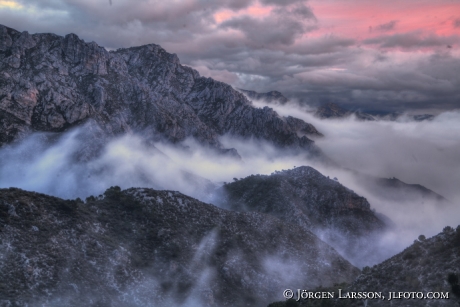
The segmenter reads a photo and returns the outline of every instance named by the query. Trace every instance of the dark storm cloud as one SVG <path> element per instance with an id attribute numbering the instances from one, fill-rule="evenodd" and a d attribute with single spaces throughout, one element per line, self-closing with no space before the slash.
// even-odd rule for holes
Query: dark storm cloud
<path id="1" fill-rule="evenodd" d="M 304 23 L 304 19 L 311 20 L 315 20 L 315 16 L 308 7 L 301 5 L 288 10 L 284 8 L 274 9 L 269 16 L 262 18 L 256 18 L 246 15 L 247 16 L 236 17 L 222 23 L 220 27 L 224 29 L 233 29 L 241 31 L 251 41 L 263 45 L 292 45 L 301 35 L 314 28 L 312 25 L 309 26 Z"/>
<path id="2" fill-rule="evenodd" d="M 453 27 L 456 28 L 460 28 L 460 18 L 458 18 L 454 20 L 453 23 Z"/>
<path id="3" fill-rule="evenodd" d="M 389 31 L 393 30 L 398 22 L 397 20 L 393 20 L 387 23 L 381 24 L 375 27 L 374 29 L 378 31 Z"/>
<path id="4" fill-rule="evenodd" d="M 452 45 L 460 43 L 460 38 L 458 35 L 446 36 L 439 36 L 435 34 L 430 34 L 426 35 L 419 31 L 414 31 L 416 32 L 401 33 L 390 35 L 381 36 L 364 40 L 363 43 L 368 44 L 373 44 L 383 48 L 415 48 L 438 47 L 444 47 L 448 45 Z"/>
<path id="5" fill-rule="evenodd" d="M 303 0 L 286 0 L 282 1 L 276 0 L 261 0 L 261 3 L 269 5 L 284 6 L 286 6 L 297 3 L 304 3 L 307 1 Z"/>
<path id="6" fill-rule="evenodd" d="M 0 19 L 4 24 L 22 31 L 27 30 L 32 33 L 41 32 L 50 32 L 64 35 L 72 32 L 77 34 L 86 40 L 94 40 L 104 46 L 111 48 L 126 47 L 136 45 L 152 43 L 160 43 L 177 40 L 183 41 L 192 40 L 197 35 L 204 35 L 210 33 L 215 24 L 214 13 L 219 10 L 228 9 L 234 11 L 246 8 L 254 2 L 253 0 L 190 1 L 172 2 L 150 0 L 138 2 L 134 5 L 131 1 L 123 0 L 114 1 L 111 6 L 106 2 L 84 0 L 80 1 L 71 0 L 49 1 L 19 1 L 23 8 L 22 10 L 0 10 Z"/>

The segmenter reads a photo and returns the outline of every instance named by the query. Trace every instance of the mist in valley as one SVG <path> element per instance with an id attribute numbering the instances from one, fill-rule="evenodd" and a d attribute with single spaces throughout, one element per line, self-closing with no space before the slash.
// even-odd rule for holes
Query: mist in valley
<path id="1" fill-rule="evenodd" d="M 343 119 L 324 120 L 314 117 L 309 109 L 295 104 L 289 104 L 284 106 L 270 105 L 282 116 L 292 115 L 313 124 L 325 136 L 314 140 L 323 152 L 341 167 L 309 160 L 305 154 L 279 149 L 261 140 L 244 140 L 227 137 L 220 138 L 225 148 L 236 148 L 242 159 L 220 155 L 189 139 L 178 146 L 162 142 L 146 144 L 140 135 L 131 134 L 109 141 L 95 158 L 82 161 L 75 158 L 86 144 L 84 138 L 79 137 L 86 127 L 77 128 L 64 134 L 52 142 L 44 142 L 44 134 L 35 134 L 18 144 L 3 147 L 0 151 L 0 187 L 15 187 L 44 193 L 68 199 L 85 198 L 91 195 L 101 195 L 108 187 L 117 185 L 124 189 L 131 187 L 148 187 L 158 189 L 176 190 L 206 202 L 214 202 L 214 191 L 224 183 L 255 174 L 266 174 L 303 165 L 312 166 L 326 176 L 335 177 L 344 185 L 362 196 L 366 197 L 374 210 L 390 218 L 395 225 L 380 241 L 382 252 L 374 261 L 365 260 L 366 264 L 380 261 L 410 245 L 421 234 L 431 236 L 439 232 L 447 225 L 455 226 L 459 224 L 459 207 L 460 193 L 457 188 L 460 181 L 460 140 L 456 134 L 460 127 L 460 112 L 447 112 L 437 115 L 432 121 L 414 122 L 406 118 L 396 121 L 358 121 L 352 117 Z M 395 198 L 377 184 L 363 185 L 363 179 L 355 172 L 376 177 L 387 178 L 395 177 L 407 183 L 420 184 L 444 196 L 449 202 L 442 202 L 408 193 L 405 198 Z M 255 106 L 264 106 L 263 102 L 254 102 Z"/>

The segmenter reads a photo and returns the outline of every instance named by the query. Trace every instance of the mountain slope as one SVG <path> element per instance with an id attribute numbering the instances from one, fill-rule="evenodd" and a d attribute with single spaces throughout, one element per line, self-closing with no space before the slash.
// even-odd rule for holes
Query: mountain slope
<path id="1" fill-rule="evenodd" d="M 137 306 L 266 306 L 268 302 L 281 299 L 283 290 L 288 287 L 331 285 L 333 281 L 351 281 L 360 272 L 310 232 L 293 228 L 291 224 L 263 214 L 230 212 L 198 201 L 177 192 L 134 188 L 122 191 L 114 186 L 98 198 L 91 197 L 84 203 L 79 200 L 70 201 L 13 188 L 0 190 L 0 304 L 7 306 Z"/>
<path id="2" fill-rule="evenodd" d="M 365 198 L 361 197 L 338 182 L 326 177 L 311 167 L 302 166 L 289 170 L 274 173 L 269 176 L 263 175 L 250 176 L 240 180 L 227 184 L 221 189 L 222 195 L 222 205 L 232 210 L 258 212 L 266 213 L 296 225 L 303 229 L 309 230 L 319 235 L 327 242 L 345 254 L 348 259 L 365 258 L 367 254 L 363 246 L 371 247 L 366 238 L 370 240 L 374 235 L 378 235 L 385 229 L 386 225 L 371 209 L 369 204 Z"/>
<path id="3" fill-rule="evenodd" d="M 334 292 L 334 299 L 307 299 L 288 305 L 290 303 L 280 301 L 269 305 L 269 307 L 302 306 L 318 307 L 323 306 L 350 307 L 366 306 L 370 307 L 377 306 L 427 306 L 438 307 L 445 306 L 452 307 L 460 305 L 460 288 L 458 284 L 458 277 L 460 273 L 460 225 L 456 229 L 446 226 L 442 233 L 427 239 L 422 235 L 410 246 L 398 254 L 372 267 L 365 267 L 355 281 L 348 285 L 343 284 L 328 288 L 321 287 L 310 290 L 315 292 L 319 291 Z M 376 292 L 381 293 L 382 297 L 372 299 L 354 298 L 343 299 L 354 292 L 357 296 L 358 292 L 363 293 Z M 341 289 L 341 299 L 339 295 L 339 289 Z"/>
<path id="4" fill-rule="evenodd" d="M 377 289 L 387 294 L 390 292 L 409 292 L 413 291 L 426 293 L 429 292 L 449 292 L 451 289 L 447 282 L 447 278 L 450 273 L 460 274 L 460 226 L 456 230 L 446 226 L 443 232 L 426 240 L 423 235 L 410 246 L 400 253 L 381 263 L 371 268 L 365 268 L 362 274 L 352 284 L 349 289 L 353 291 L 374 291 Z M 450 293 L 450 299 L 429 300 L 407 299 L 396 299 L 391 301 L 391 306 L 457 306 L 460 301 Z M 369 301 L 369 306 L 386 306 L 390 305 L 388 301 L 383 302 L 377 301 Z M 352 306 L 360 306 L 357 302 Z"/>
<path id="5" fill-rule="evenodd" d="M 319 150 L 304 133 L 299 137 L 296 129 L 302 129 L 301 125 L 292 125 L 268 107 L 261 109 L 254 108 L 244 95 L 224 83 L 202 77 L 192 68 L 180 65 L 177 55 L 168 53 L 158 45 L 151 45 L 108 51 L 93 42 L 87 43 L 72 34 L 62 37 L 52 34 L 28 34 L 0 25 L 1 44 L 0 49 L 0 145 L 17 140 L 34 131 L 62 131 L 90 120 L 97 126 L 105 137 L 110 137 L 128 132 L 140 132 L 148 140 L 154 141 L 165 139 L 175 144 L 192 136 L 201 143 L 224 153 L 237 154 L 234 150 L 225 150 L 217 137 L 226 134 L 234 137 L 263 139 L 279 146 L 307 150 L 313 154 L 319 154 Z"/>

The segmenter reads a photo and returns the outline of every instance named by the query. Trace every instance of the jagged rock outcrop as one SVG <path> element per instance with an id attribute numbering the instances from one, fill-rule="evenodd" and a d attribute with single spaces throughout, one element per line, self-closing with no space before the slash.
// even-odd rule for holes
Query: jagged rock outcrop
<path id="1" fill-rule="evenodd" d="M 217 137 L 223 135 L 266 140 L 277 146 L 307 150 L 313 154 L 319 154 L 319 150 L 305 134 L 309 133 L 316 134 L 316 130 L 306 130 L 303 124 L 292 124 L 293 120 L 282 117 L 268 107 L 262 109 L 254 108 L 245 96 L 228 85 L 209 78 L 200 77 L 197 71 L 180 64 L 178 57 L 153 44 L 137 47 L 108 51 L 93 42 L 87 43 L 72 34 L 62 37 L 52 34 L 28 34 L 0 25 L 1 40 L 0 53 L 0 145 L 17 140 L 34 131 L 49 131 L 60 132 L 90 120 L 98 126 L 106 138 L 129 132 L 142 133 L 147 140 L 165 139 L 176 144 L 191 136 L 203 144 L 228 154 L 237 155 L 236 150 L 224 149 Z"/>
<path id="2" fill-rule="evenodd" d="M 221 190 L 223 200 L 221 205 L 233 210 L 242 211 L 260 212 L 269 214 L 306 230 L 310 230 L 321 236 L 327 242 L 345 254 L 348 259 L 365 258 L 367 254 L 361 245 L 370 247 L 368 240 L 381 233 L 386 227 L 385 223 L 371 210 L 370 205 L 366 199 L 358 195 L 335 180 L 329 179 L 311 167 L 302 166 L 289 170 L 278 171 L 270 175 L 253 175 L 237 181 L 224 185 Z"/>
<path id="3" fill-rule="evenodd" d="M 287 287 L 295 288 L 308 286 L 329 285 L 337 281 L 351 281 L 360 273 L 357 269 L 311 233 L 286 222 L 263 214 L 251 212 L 233 212 L 221 209 L 176 192 L 134 188 L 122 191 L 114 186 L 98 198 L 89 197 L 84 204 L 81 200 L 66 200 L 13 188 L 0 190 L 0 306 L 196 306 L 265 306 L 271 301 L 282 299 L 282 291 Z"/>

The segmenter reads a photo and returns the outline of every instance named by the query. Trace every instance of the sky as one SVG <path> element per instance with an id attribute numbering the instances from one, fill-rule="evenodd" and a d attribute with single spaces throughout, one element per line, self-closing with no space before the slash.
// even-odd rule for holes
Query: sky
<path id="1" fill-rule="evenodd" d="M 94 41 L 108 49 L 114 49 L 154 43 L 179 56 L 181 63 L 196 68 L 202 75 L 228 83 L 235 87 L 264 92 L 276 89 L 289 97 L 314 106 L 331 102 L 350 108 L 373 112 L 388 112 L 437 113 L 460 108 L 460 0 L 406 0 L 402 1 L 334 0 L 181 0 L 162 1 L 154 0 L 0 0 L 0 23 L 18 30 L 33 33 L 51 32 L 61 35 L 75 33 L 86 41 Z"/>

